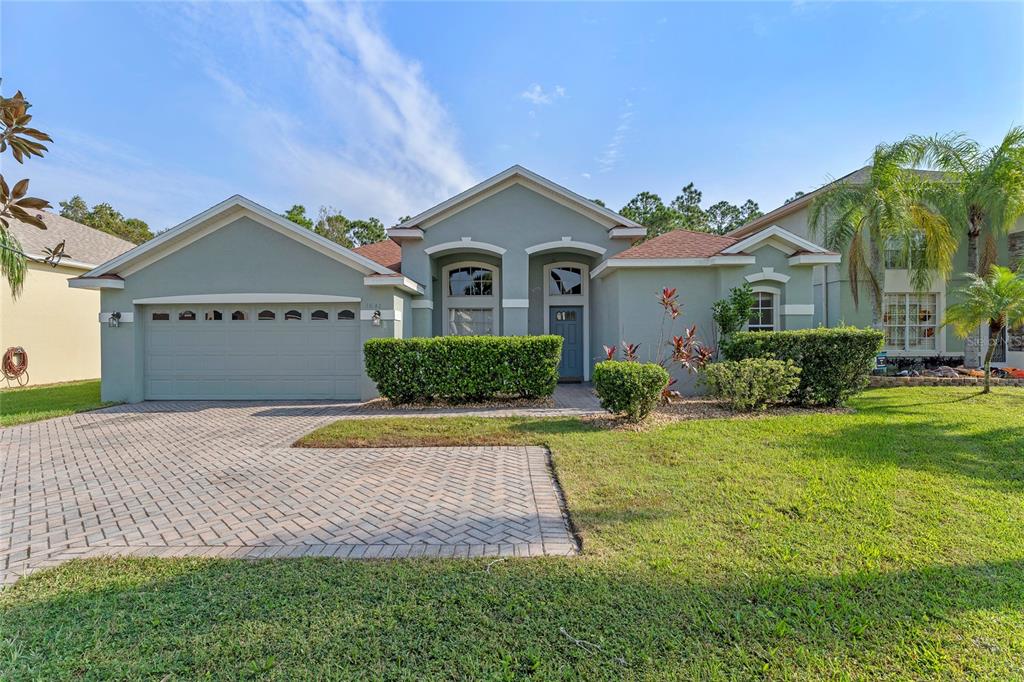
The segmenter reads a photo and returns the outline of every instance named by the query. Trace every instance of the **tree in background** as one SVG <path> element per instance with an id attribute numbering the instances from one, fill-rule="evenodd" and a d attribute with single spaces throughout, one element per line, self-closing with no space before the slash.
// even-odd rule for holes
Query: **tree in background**
<path id="1" fill-rule="evenodd" d="M 915 146 L 904 141 L 890 145 L 880 144 L 873 151 L 868 179 L 862 183 L 837 182 L 827 187 L 812 203 L 808 220 L 812 234 L 823 236 L 825 247 L 843 252 L 854 306 L 859 305 L 861 289 L 867 289 L 871 298 L 874 327 L 880 328 L 884 277 L 883 248 L 895 244 L 908 259 L 912 251 L 917 256 L 911 259 L 912 279 L 916 290 L 926 289 L 933 273 L 948 274 L 957 245 L 947 220 L 933 209 L 928 200 L 930 185 L 922 175 L 913 171 L 912 165 L 919 152 Z"/>
<path id="2" fill-rule="evenodd" d="M 958 335 L 965 338 L 975 333 L 987 320 L 990 324 L 990 340 L 984 360 L 984 393 L 990 392 L 991 362 L 1000 338 L 1006 329 L 1012 329 L 1024 325 L 1024 267 L 1015 272 L 1006 267 L 992 265 L 987 274 L 983 277 L 975 273 L 966 273 L 971 280 L 970 286 L 959 291 L 961 300 L 946 309 L 944 324 L 952 326 Z"/>
<path id="3" fill-rule="evenodd" d="M 84 199 L 78 195 L 74 195 L 69 200 L 59 202 L 61 216 L 139 245 L 154 237 L 146 222 L 136 218 L 126 218 L 107 202 L 94 205 L 90 210 Z"/>
<path id="4" fill-rule="evenodd" d="M 7 281 L 14 297 L 18 296 L 23 286 L 27 268 L 27 260 L 20 243 L 10 230 L 10 220 L 16 220 L 46 230 L 46 224 L 36 216 L 35 211 L 49 208 L 50 204 L 42 199 L 27 196 L 29 179 L 22 179 L 11 187 L 0 173 L 0 272 Z M 12 98 L 0 97 L 0 153 L 9 150 L 19 165 L 32 156 L 42 157 L 48 148 L 41 143 L 53 141 L 48 135 L 29 126 L 33 116 L 27 113 L 31 105 L 18 90 Z"/>
<path id="5" fill-rule="evenodd" d="M 740 206 L 736 206 L 722 200 L 705 210 L 701 207 L 702 193 L 691 181 L 667 206 L 659 195 L 649 191 L 640 192 L 619 211 L 621 215 L 647 227 L 647 239 L 675 229 L 683 229 L 723 234 L 744 224 L 762 215 L 757 203 L 750 199 Z"/>
<path id="6" fill-rule="evenodd" d="M 724 234 L 749 222 L 762 215 L 758 203 L 749 199 L 739 207 L 723 200 L 709 207 L 705 212 L 708 231 L 719 234 Z"/>
<path id="7" fill-rule="evenodd" d="M 784 205 L 792 202 L 804 196 L 806 192 L 800 191 L 796 191 L 793 195 L 784 201 Z"/>
<path id="8" fill-rule="evenodd" d="M 281 215 L 294 223 L 295 223 L 307 229 L 313 229 L 314 221 L 306 215 L 306 208 L 302 205 L 296 204 Z"/>
<path id="9" fill-rule="evenodd" d="M 295 204 L 283 216 L 291 221 L 347 248 L 352 248 L 363 245 L 382 241 L 388 238 L 382 221 L 375 217 L 364 219 L 349 219 L 340 212 L 327 206 L 322 206 L 315 221 L 307 216 L 305 206 Z"/>

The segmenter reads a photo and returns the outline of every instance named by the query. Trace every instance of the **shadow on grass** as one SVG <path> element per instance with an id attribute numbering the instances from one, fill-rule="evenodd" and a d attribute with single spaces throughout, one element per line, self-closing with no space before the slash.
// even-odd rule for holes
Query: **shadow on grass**
<path id="1" fill-rule="evenodd" d="M 779 443 L 804 457 L 820 459 L 840 457 L 860 466 L 890 465 L 908 469 L 966 477 L 1006 490 L 1020 490 L 1024 485 L 1024 393 L 1018 411 L 1001 403 L 989 412 L 974 406 L 969 413 L 953 409 L 942 411 L 931 409 L 934 405 L 977 399 L 978 394 L 934 402 L 871 402 L 858 407 L 858 418 L 839 422 L 818 438 L 810 439 L 805 432 L 779 437 Z"/>
<path id="2" fill-rule="evenodd" d="M 31 577 L 0 594 L 0 612 L 7 630 L 0 654 L 12 677 L 173 677 L 254 678 L 263 677 L 494 678 L 753 677 L 1014 677 L 1024 662 L 1014 645 L 1024 634 L 1024 560 L 823 576 L 796 574 L 682 578 L 635 568 L 578 559 L 450 561 L 358 562 L 306 559 L 249 562 L 200 560 L 122 560 L 75 562 Z"/>

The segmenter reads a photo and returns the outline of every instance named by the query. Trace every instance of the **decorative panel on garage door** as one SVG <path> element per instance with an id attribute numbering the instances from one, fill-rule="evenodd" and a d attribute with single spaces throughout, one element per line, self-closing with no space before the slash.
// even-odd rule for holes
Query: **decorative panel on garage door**
<path id="1" fill-rule="evenodd" d="M 144 307 L 145 343 L 145 398 L 150 399 L 310 399 L 319 398 L 358 399 L 362 365 L 358 306 L 342 304 L 208 304 L 204 305 L 148 306 Z"/>

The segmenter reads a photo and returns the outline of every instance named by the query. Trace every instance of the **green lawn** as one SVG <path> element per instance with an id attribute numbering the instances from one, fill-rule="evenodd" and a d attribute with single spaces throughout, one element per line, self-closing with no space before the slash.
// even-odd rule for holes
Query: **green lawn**
<path id="1" fill-rule="evenodd" d="M 1002 389 L 981 397 L 973 389 L 876 389 L 853 400 L 856 412 L 683 422 L 640 433 L 597 430 L 575 420 L 365 420 L 330 427 L 340 442 L 391 442 L 437 436 L 438 424 L 475 442 L 547 442 L 586 551 L 581 557 L 488 561 L 341 562 L 329 560 L 121 560 L 77 562 L 31 576 L 0 593 L 0 677 L 64 679 L 154 678 L 629 679 L 1024 679 L 1024 390 Z"/>
<path id="2" fill-rule="evenodd" d="M 0 390 L 0 426 L 9 426 L 91 410 L 114 404 L 109 402 L 105 403 L 100 400 L 100 380 L 88 380 L 32 387 L 18 388 Z"/>

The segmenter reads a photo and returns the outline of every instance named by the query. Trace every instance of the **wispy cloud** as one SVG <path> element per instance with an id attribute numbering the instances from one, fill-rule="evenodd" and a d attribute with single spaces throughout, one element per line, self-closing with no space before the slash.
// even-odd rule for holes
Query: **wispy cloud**
<path id="1" fill-rule="evenodd" d="M 546 105 L 550 104 L 556 100 L 566 97 L 566 91 L 564 87 L 556 84 L 551 90 L 546 90 L 539 84 L 535 83 L 521 93 L 521 97 L 529 101 L 535 105 Z"/>
<path id="2" fill-rule="evenodd" d="M 629 100 L 625 100 L 617 120 L 617 124 L 609 141 L 601 154 L 597 159 L 597 168 L 599 173 L 606 173 L 611 171 L 615 168 L 622 156 L 622 148 L 631 125 L 631 120 L 633 116 L 633 103 Z"/>
<path id="3" fill-rule="evenodd" d="M 262 195 L 253 199 L 282 206 L 301 200 L 311 207 L 329 203 L 354 216 L 376 215 L 388 222 L 405 213 L 415 213 L 474 184 L 475 176 L 460 150 L 454 123 L 436 94 L 432 91 L 419 64 L 403 55 L 391 44 L 365 6 L 312 3 L 300 6 L 252 3 L 235 5 L 221 3 L 212 5 L 191 5 L 174 16 L 183 29 L 181 39 L 205 74 L 218 85 L 231 114 L 226 134 L 252 157 L 254 167 L 263 169 Z M 209 35 L 216 25 L 226 26 L 218 36 Z M 213 37 L 229 41 L 227 49 Z M 268 64 L 270 74 L 255 64 Z"/>

